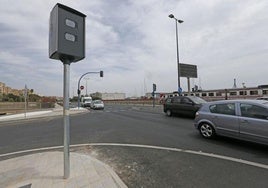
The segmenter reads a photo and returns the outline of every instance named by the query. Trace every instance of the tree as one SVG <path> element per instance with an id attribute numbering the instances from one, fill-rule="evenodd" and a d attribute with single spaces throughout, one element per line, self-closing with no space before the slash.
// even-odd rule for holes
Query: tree
<path id="1" fill-rule="evenodd" d="M 11 102 L 20 102 L 20 97 L 16 95 L 9 93 L 8 96 L 8 101 Z"/>
<path id="2" fill-rule="evenodd" d="M 40 101 L 41 97 L 39 95 L 35 94 L 29 94 L 29 101 L 32 102 L 36 102 Z"/>
<path id="3" fill-rule="evenodd" d="M 74 102 L 78 101 L 78 96 L 73 96 L 73 98 L 69 100 L 72 102 Z"/>

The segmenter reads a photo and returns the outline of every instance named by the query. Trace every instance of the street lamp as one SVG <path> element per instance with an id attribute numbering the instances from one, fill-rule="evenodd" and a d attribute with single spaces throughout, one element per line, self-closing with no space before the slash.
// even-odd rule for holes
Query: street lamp
<path id="1" fill-rule="evenodd" d="M 180 82 L 180 73 L 179 58 L 179 53 L 178 38 L 178 28 L 177 23 L 181 23 L 185 22 L 182 20 L 178 20 L 180 19 L 175 18 L 173 14 L 170 14 L 169 17 L 170 18 L 175 20 L 176 28 L 176 39 L 177 55 L 177 63 L 178 79 L 178 91 L 180 96 L 182 89 L 181 91 Z"/>
<path id="2" fill-rule="evenodd" d="M 102 76 L 103 78 L 103 71 L 98 71 L 100 72 L 88 72 L 83 74 L 80 78 L 78 82 L 78 91 L 77 89 L 78 97 L 78 110 L 80 107 L 80 97 L 81 93 L 80 86 L 80 82 L 83 77 L 88 74 L 94 74 L 99 73 L 101 78 Z"/>
<path id="3" fill-rule="evenodd" d="M 88 96 L 87 81 L 91 78 L 86 78 L 88 77 L 84 78 L 86 81 L 86 96 Z"/>

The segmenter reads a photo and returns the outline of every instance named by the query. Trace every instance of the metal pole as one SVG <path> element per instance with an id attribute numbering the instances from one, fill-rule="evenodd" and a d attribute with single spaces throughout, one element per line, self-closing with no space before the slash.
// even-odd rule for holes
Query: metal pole
<path id="1" fill-rule="evenodd" d="M 155 106 L 155 93 L 153 91 L 153 109 Z"/>
<path id="2" fill-rule="evenodd" d="M 87 87 L 87 78 L 86 81 L 86 96 L 88 96 Z"/>
<path id="3" fill-rule="evenodd" d="M 68 179 L 70 175 L 70 155 L 69 151 L 70 137 L 70 128 L 69 109 L 69 94 L 70 76 L 70 64 L 71 62 L 67 60 L 65 60 L 64 65 L 64 88 L 63 86 L 64 92 L 63 108 L 64 132 L 64 179 Z"/>
<path id="4" fill-rule="evenodd" d="M 77 89 L 78 93 L 78 110 L 80 107 L 80 100 L 81 96 L 80 83 L 81 80 L 84 75 L 82 75 L 79 80 L 78 83 L 78 91 Z"/>
<path id="5" fill-rule="evenodd" d="M 26 94 L 24 97 L 25 101 L 25 105 L 24 114 L 24 118 L 26 118 L 27 108 L 27 104 L 26 99 L 27 101 Z"/>
<path id="6" fill-rule="evenodd" d="M 178 20 L 176 19 L 174 19 L 176 24 L 176 40 L 177 54 L 177 64 L 178 78 L 178 90 L 180 90 L 181 86 L 180 88 L 180 72 L 179 57 L 179 52 L 178 37 L 178 28 L 177 24 Z M 179 95 L 181 95 L 180 92 L 179 93 Z"/>
<path id="7" fill-rule="evenodd" d="M 25 104 L 24 117 L 25 118 L 26 118 L 27 110 L 27 100 L 28 96 L 27 98 L 28 94 L 28 89 L 26 83 L 25 85 L 24 94 Z"/>
<path id="8" fill-rule="evenodd" d="M 78 95 L 78 110 L 80 107 L 80 99 L 81 91 L 79 87 L 81 86 L 78 84 L 78 91 L 77 89 Z"/>
<path id="9" fill-rule="evenodd" d="M 190 77 L 187 77 L 187 81 L 188 89 L 188 95 L 190 96 L 191 93 L 190 88 Z"/>

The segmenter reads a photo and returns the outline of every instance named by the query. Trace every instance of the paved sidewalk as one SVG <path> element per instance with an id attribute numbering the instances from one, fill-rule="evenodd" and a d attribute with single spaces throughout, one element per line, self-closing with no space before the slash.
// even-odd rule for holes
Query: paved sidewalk
<path id="1" fill-rule="evenodd" d="M 0 187 L 17 188 L 79 188 L 125 188 L 127 187 L 109 166 L 87 155 L 75 153 L 70 153 L 70 176 L 67 180 L 63 178 L 63 152 L 44 152 L 6 160 L 0 162 Z"/>
<path id="2" fill-rule="evenodd" d="M 0 122 L 2 122 L 12 120 L 16 120 L 29 119 L 41 117 L 56 116 L 63 116 L 63 107 L 62 107 L 58 105 L 56 108 L 49 110 L 43 110 L 31 112 L 23 113 L 8 115 L 6 115 L 0 116 Z M 88 109 L 84 108 L 70 108 L 69 113 L 70 115 L 80 113 L 88 112 Z"/>

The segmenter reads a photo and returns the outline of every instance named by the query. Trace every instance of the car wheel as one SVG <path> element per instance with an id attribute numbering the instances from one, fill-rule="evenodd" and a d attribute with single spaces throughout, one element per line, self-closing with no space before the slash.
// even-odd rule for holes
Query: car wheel
<path id="1" fill-rule="evenodd" d="M 209 139 L 214 137 L 215 135 L 215 131 L 213 127 L 211 127 L 213 126 L 207 123 L 204 123 L 200 125 L 199 129 L 200 133 L 204 138 L 208 138 Z"/>
<path id="2" fill-rule="evenodd" d="M 166 113 L 167 116 L 171 116 L 172 114 L 171 110 L 167 110 Z"/>

